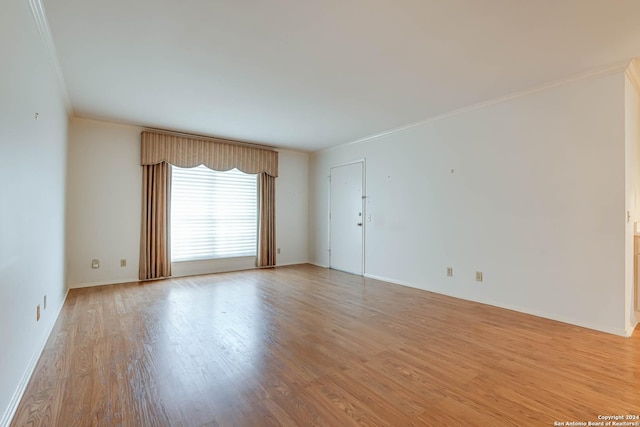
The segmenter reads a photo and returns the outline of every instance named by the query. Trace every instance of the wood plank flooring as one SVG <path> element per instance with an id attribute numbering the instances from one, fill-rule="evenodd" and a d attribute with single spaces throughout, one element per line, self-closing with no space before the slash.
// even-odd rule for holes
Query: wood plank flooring
<path id="1" fill-rule="evenodd" d="M 325 269 L 306 265 L 167 280 L 143 284 L 127 284 L 72 290 L 15 415 L 12 426 L 351 426 L 456 426 L 552 426 L 555 422 L 598 421 L 598 415 L 640 415 L 640 335 L 627 339 L 522 314 Z"/>

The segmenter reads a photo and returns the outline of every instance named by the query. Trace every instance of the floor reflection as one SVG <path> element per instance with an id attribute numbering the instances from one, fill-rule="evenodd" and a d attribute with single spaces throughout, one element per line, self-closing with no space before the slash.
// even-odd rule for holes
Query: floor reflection
<path id="1" fill-rule="evenodd" d="M 269 319 L 265 314 L 258 293 L 256 281 L 212 280 L 207 284 L 200 283 L 197 287 L 176 287 L 169 290 L 163 313 L 159 315 L 162 331 L 154 353 L 158 354 L 159 386 L 166 392 L 178 393 L 188 410 L 197 411 L 198 401 L 206 396 L 209 400 L 215 395 L 216 405 L 223 408 L 234 404 L 243 388 L 237 386 L 245 383 L 249 388 L 252 378 L 258 377 L 264 365 L 264 341 L 268 339 Z"/>

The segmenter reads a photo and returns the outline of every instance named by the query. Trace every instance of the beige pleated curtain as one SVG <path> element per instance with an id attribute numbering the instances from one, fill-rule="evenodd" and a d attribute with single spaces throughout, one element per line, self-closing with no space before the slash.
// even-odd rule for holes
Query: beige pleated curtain
<path id="1" fill-rule="evenodd" d="M 266 173 L 262 173 L 258 175 L 258 238 L 257 263 L 258 267 L 274 266 L 276 262 L 275 221 L 275 178 Z"/>
<path id="2" fill-rule="evenodd" d="M 143 280 L 171 276 L 170 238 L 169 234 L 170 222 L 171 166 L 165 162 L 156 164 L 143 166 L 142 224 L 141 231 L 141 244 L 139 270 L 139 278 Z"/>
<path id="3" fill-rule="evenodd" d="M 139 279 L 144 280 L 171 276 L 170 251 L 170 165 L 181 167 L 195 167 L 203 164 L 213 170 L 224 171 L 236 168 L 248 174 L 258 174 L 258 233 L 257 266 L 262 267 L 274 266 L 276 249 L 275 236 L 275 179 L 278 174 L 278 152 L 271 150 L 249 146 L 222 140 L 179 135 L 168 133 L 144 131 L 141 135 L 141 162 L 143 169 L 143 201 L 140 268 Z"/>

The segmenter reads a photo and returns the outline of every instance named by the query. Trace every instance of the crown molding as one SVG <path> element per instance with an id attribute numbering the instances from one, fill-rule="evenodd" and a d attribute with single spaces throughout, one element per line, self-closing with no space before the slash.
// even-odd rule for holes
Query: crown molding
<path id="1" fill-rule="evenodd" d="M 30 8 L 37 28 L 48 55 L 49 59 L 57 78 L 64 105 L 68 115 L 73 118 L 74 113 L 60 64 L 58 58 L 56 49 L 46 15 L 42 0 L 29 0 Z"/>
<path id="2" fill-rule="evenodd" d="M 487 107 L 548 90 L 575 82 L 597 78 L 617 73 L 621 73 L 625 71 L 629 65 L 630 60 L 625 60 L 600 68 L 573 75 L 567 78 L 548 83 L 532 88 L 482 102 L 474 104 L 437 115 L 399 127 L 394 128 L 384 131 L 353 141 L 340 144 L 324 149 L 316 151 L 315 153 L 321 153 L 347 146 L 364 143 L 383 137 L 397 133 L 432 122 Z"/>
<path id="3" fill-rule="evenodd" d="M 625 72 L 626 75 L 632 83 L 636 90 L 640 93 L 640 58 L 634 58 L 630 63 Z"/>

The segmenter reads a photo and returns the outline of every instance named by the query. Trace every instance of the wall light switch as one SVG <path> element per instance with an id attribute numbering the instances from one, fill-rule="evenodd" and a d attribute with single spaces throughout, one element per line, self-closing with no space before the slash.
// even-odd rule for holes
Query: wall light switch
<path id="1" fill-rule="evenodd" d="M 371 214 L 367 214 L 367 222 L 371 222 L 372 218 L 372 215 Z"/>
<path id="2" fill-rule="evenodd" d="M 476 281 L 481 282 L 483 281 L 483 273 L 478 271 L 476 273 Z"/>
<path id="3" fill-rule="evenodd" d="M 447 276 L 449 277 L 453 277 L 453 268 L 451 267 L 447 267 Z"/>
<path id="4" fill-rule="evenodd" d="M 98 269 L 100 267 L 100 263 L 99 259 L 93 259 L 91 264 L 91 268 L 94 269 Z"/>

